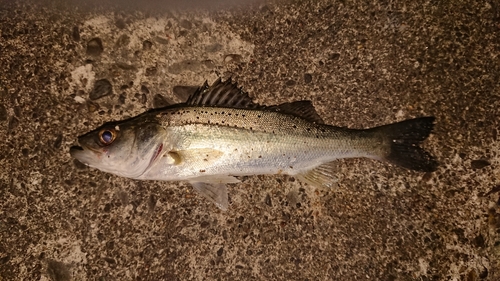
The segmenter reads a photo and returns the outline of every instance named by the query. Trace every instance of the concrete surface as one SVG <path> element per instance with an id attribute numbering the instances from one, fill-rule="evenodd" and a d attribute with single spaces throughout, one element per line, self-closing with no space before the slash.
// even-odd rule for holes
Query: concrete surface
<path id="1" fill-rule="evenodd" d="M 222 11 L 171 10 L 161 5 L 146 9 L 121 7 L 117 1 L 105 7 L 73 6 L 73 2 L 49 1 L 42 3 L 0 1 L 0 135 L 4 140 L 0 144 L 0 280 L 495 280 L 500 280 L 500 143 L 499 136 L 500 76 L 500 4 L 496 1 L 303 1 L 259 4 Z M 314 189 L 286 176 L 257 176 L 244 178 L 242 183 L 230 186 L 230 209 L 224 213 L 198 195 L 185 183 L 141 182 L 113 176 L 82 166 L 71 159 L 68 152 L 76 137 L 107 121 L 129 117 L 153 107 L 181 100 L 171 90 L 178 85 L 195 85 L 221 77 L 232 77 L 260 103 L 272 104 L 310 98 L 327 124 L 363 128 L 426 115 L 437 116 L 436 130 L 425 145 L 442 163 L 437 173 L 423 174 L 364 159 L 338 161 L 338 185 L 333 189 Z M 112 85 L 92 94 L 95 82 L 106 78 Z"/>

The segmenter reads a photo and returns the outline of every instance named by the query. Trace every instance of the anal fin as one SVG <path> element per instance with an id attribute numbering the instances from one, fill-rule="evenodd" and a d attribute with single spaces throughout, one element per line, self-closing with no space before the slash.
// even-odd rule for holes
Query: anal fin
<path id="1" fill-rule="evenodd" d="M 313 186 L 320 187 L 325 187 L 329 188 L 333 186 L 339 179 L 334 175 L 334 169 L 336 162 L 335 161 L 331 162 L 325 163 L 312 169 L 302 173 L 300 173 L 296 176 L 301 180 Z"/>

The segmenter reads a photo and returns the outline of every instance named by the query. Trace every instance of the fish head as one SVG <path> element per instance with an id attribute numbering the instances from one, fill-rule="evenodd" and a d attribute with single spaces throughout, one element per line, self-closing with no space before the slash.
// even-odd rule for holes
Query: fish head
<path id="1" fill-rule="evenodd" d="M 78 137 L 79 146 L 73 146 L 70 150 L 70 154 L 79 161 L 91 167 L 97 168 L 102 171 L 129 178 L 137 178 L 146 172 L 151 166 L 163 153 L 163 143 L 165 131 L 158 123 L 151 120 L 136 119 L 123 122 L 113 122 L 107 123 L 93 131 Z"/>

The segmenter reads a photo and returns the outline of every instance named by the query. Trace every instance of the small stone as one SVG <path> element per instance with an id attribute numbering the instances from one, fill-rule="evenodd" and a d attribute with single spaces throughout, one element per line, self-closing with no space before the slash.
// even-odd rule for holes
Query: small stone
<path id="1" fill-rule="evenodd" d="M 61 147 L 63 136 L 62 134 L 58 134 L 58 135 L 55 140 L 53 146 L 54 148 L 59 149 Z"/>
<path id="2" fill-rule="evenodd" d="M 14 132 L 16 128 L 17 128 L 19 124 L 19 120 L 16 117 L 12 116 L 8 124 L 8 131 L 12 133 L 13 132 Z"/>
<path id="3" fill-rule="evenodd" d="M 123 62 L 119 62 L 115 64 L 118 68 L 125 70 L 136 70 L 136 67 L 134 65 L 125 63 Z"/>
<path id="4" fill-rule="evenodd" d="M 482 234 L 480 234 L 474 238 L 473 242 L 475 246 L 479 248 L 483 248 L 485 245 L 485 240 Z"/>
<path id="5" fill-rule="evenodd" d="M 150 92 L 148 88 L 146 87 L 148 86 L 142 85 L 141 86 L 141 92 L 147 94 L 151 93 Z"/>
<path id="6" fill-rule="evenodd" d="M 118 100 L 120 104 L 125 104 L 126 100 L 126 98 L 125 94 L 121 93 L 118 99 Z"/>
<path id="7" fill-rule="evenodd" d="M 224 58 L 224 62 L 227 63 L 237 63 L 241 61 L 242 60 L 242 56 L 238 54 L 229 54 Z"/>
<path id="8" fill-rule="evenodd" d="M 223 252 L 223 247 L 221 247 L 217 252 L 217 256 L 222 256 Z"/>
<path id="9" fill-rule="evenodd" d="M 146 94 L 142 94 L 136 93 L 134 96 L 140 103 L 145 104 L 147 102 L 147 98 Z"/>
<path id="10" fill-rule="evenodd" d="M 93 112 L 97 111 L 100 107 L 97 103 L 90 101 L 87 102 L 87 107 L 89 112 Z"/>
<path id="11" fill-rule="evenodd" d="M 92 100 L 96 100 L 108 95 L 112 94 L 112 84 L 106 79 L 100 79 L 95 82 L 94 87 L 90 94 L 89 93 L 89 98 Z"/>
<path id="12" fill-rule="evenodd" d="M 272 203 L 271 198 L 269 194 L 266 194 L 265 200 L 265 204 L 271 207 L 272 207 Z"/>
<path id="13" fill-rule="evenodd" d="M 4 105 L 2 104 L 0 104 L 0 121 L 6 121 L 8 118 L 8 114 L 6 109 Z"/>
<path id="14" fill-rule="evenodd" d="M 491 163 L 488 161 L 484 159 L 481 159 L 477 160 L 473 160 L 471 161 L 471 165 L 472 169 L 481 169 L 490 165 Z"/>
<path id="15" fill-rule="evenodd" d="M 126 28 L 126 24 L 124 20 L 121 18 L 120 18 L 116 20 L 115 24 L 117 28 L 122 29 Z"/>
<path id="16" fill-rule="evenodd" d="M 212 53 L 217 52 L 221 50 L 223 46 L 219 43 L 214 43 L 216 44 L 212 44 L 205 47 L 205 50 L 210 53 Z"/>
<path id="17" fill-rule="evenodd" d="M 290 87 L 295 85 L 297 83 L 293 80 L 287 80 L 285 84 Z"/>
<path id="18" fill-rule="evenodd" d="M 72 275 L 71 272 L 66 264 L 53 260 L 49 260 L 48 262 L 46 271 L 48 276 L 50 277 L 50 280 L 64 281 L 68 281 L 72 279 Z"/>
<path id="19" fill-rule="evenodd" d="M 154 195 L 155 194 L 150 194 L 149 198 L 148 199 L 148 209 L 151 214 L 154 210 L 157 202 L 157 200 Z"/>
<path id="20" fill-rule="evenodd" d="M 73 40 L 75 41 L 79 41 L 80 39 L 80 33 L 79 28 L 78 26 L 74 26 L 72 30 L 72 34 L 71 35 Z"/>
<path id="21" fill-rule="evenodd" d="M 159 94 L 156 94 L 153 98 L 153 107 L 156 108 L 160 108 L 168 106 L 169 104 L 168 100 L 166 98 Z"/>
<path id="22" fill-rule="evenodd" d="M 125 34 L 122 34 L 117 40 L 115 44 L 115 46 L 120 47 L 127 46 L 130 42 L 131 40 L 129 36 Z"/>
<path id="23" fill-rule="evenodd" d="M 101 54 L 103 51 L 103 44 L 101 39 L 99 38 L 94 38 L 87 42 L 87 47 L 86 51 L 88 55 L 97 56 L 101 55 Z"/>
<path id="24" fill-rule="evenodd" d="M 312 82 L 312 75 L 308 73 L 307 73 L 305 74 L 304 75 L 304 82 L 307 84 Z"/>
<path id="25" fill-rule="evenodd" d="M 161 44 L 165 45 L 169 43 L 169 40 L 166 38 L 161 37 L 157 36 L 155 37 L 155 41 Z"/>
<path id="26" fill-rule="evenodd" d="M 182 20 L 179 25 L 181 28 L 188 29 L 188 30 L 192 28 L 192 23 L 190 21 L 186 20 Z"/>
<path id="27" fill-rule="evenodd" d="M 216 66 L 214 62 L 212 61 L 214 60 L 203 60 L 202 63 L 207 69 L 214 69 Z"/>
<path id="28" fill-rule="evenodd" d="M 103 258 L 107 263 L 112 264 L 116 264 L 116 263 L 115 259 L 108 257 L 103 257 Z"/>
<path id="29" fill-rule="evenodd" d="M 330 60 L 335 61 L 339 59 L 340 58 L 340 54 L 339 53 L 335 53 L 330 56 Z"/>
<path id="30" fill-rule="evenodd" d="M 157 68 L 155 67 L 148 67 L 150 68 L 146 68 L 146 72 L 145 75 L 148 76 L 152 76 L 156 74 L 157 72 Z"/>
<path id="31" fill-rule="evenodd" d="M 151 41 L 147 40 L 143 41 L 143 49 L 144 51 L 151 50 L 153 43 Z"/>

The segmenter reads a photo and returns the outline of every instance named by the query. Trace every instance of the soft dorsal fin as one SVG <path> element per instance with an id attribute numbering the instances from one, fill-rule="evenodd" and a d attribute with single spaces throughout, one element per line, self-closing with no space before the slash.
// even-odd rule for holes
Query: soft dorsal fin
<path id="1" fill-rule="evenodd" d="M 260 108 L 259 104 L 254 103 L 247 93 L 237 86 L 237 83 L 233 83 L 231 79 L 227 79 L 224 83 L 220 78 L 210 86 L 208 86 L 207 82 L 188 98 L 186 104 L 193 106 L 214 106 L 221 107 L 242 108 L 249 109 Z"/>
<path id="2" fill-rule="evenodd" d="M 303 118 L 309 121 L 314 122 L 318 124 L 324 124 L 324 122 L 317 112 L 312 104 L 312 102 L 308 100 L 298 101 L 288 103 L 284 103 L 279 105 L 273 106 L 268 107 L 267 109 Z"/>

